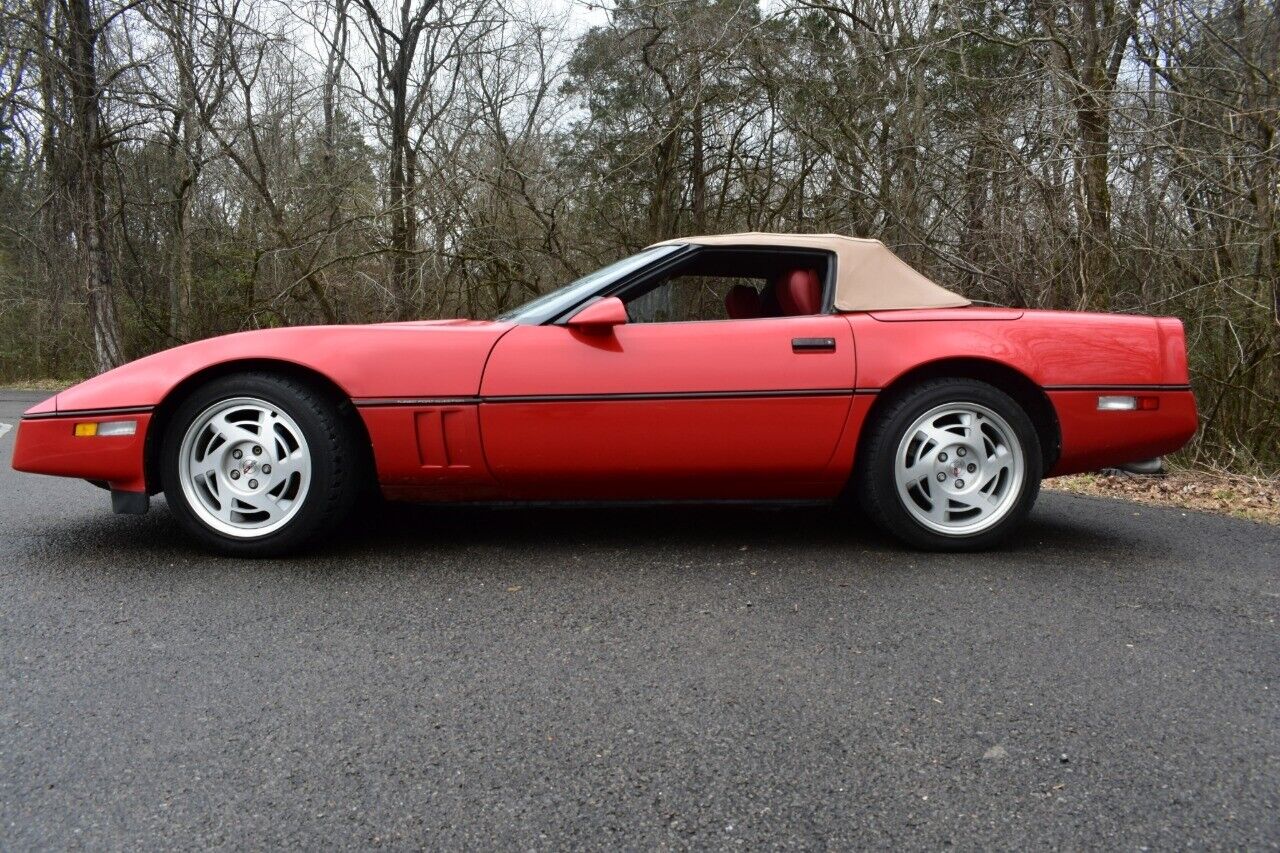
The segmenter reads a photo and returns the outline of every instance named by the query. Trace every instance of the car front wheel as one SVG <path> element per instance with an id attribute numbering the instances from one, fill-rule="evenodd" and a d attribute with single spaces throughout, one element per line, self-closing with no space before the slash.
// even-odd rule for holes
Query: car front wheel
<path id="1" fill-rule="evenodd" d="M 963 379 L 939 379 L 920 384 L 893 399 L 872 424 L 862 448 L 857 485 L 863 507 L 883 529 L 910 544 L 931 550 L 974 550 L 989 547 L 1001 540 L 1027 516 L 1037 497 L 1042 473 L 1041 449 L 1035 428 L 1025 411 L 1008 395 L 987 383 Z"/>
<path id="2" fill-rule="evenodd" d="M 179 406 L 170 422 L 161 447 L 161 479 L 168 504 L 180 524 L 201 543 L 225 553 L 246 556 L 270 556 L 297 549 L 336 526 L 351 510 L 360 487 L 358 444 L 350 424 L 340 417 L 334 402 L 307 385 L 285 377 L 266 374 L 241 374 L 219 378 L 198 389 Z"/>

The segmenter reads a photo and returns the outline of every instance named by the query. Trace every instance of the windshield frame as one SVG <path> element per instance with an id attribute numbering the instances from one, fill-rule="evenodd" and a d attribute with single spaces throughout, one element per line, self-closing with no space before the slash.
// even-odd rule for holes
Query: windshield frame
<path id="1" fill-rule="evenodd" d="M 496 317 L 496 321 L 530 325 L 539 325 L 553 322 L 594 298 L 614 289 L 621 283 L 688 248 L 687 244 L 666 244 L 648 247 L 589 273 L 556 289 L 536 297 Z"/>

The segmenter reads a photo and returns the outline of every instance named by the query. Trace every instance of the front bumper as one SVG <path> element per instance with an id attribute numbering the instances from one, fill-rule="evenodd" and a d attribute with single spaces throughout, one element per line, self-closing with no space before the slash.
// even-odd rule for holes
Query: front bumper
<path id="1" fill-rule="evenodd" d="M 82 478 L 106 483 L 113 492 L 147 493 L 145 470 L 145 444 L 151 413 L 84 413 L 52 416 L 41 414 L 24 416 L 17 426 L 12 468 L 23 472 Z M 105 423 L 126 420 L 134 421 L 138 424 L 134 434 L 125 436 L 75 436 L 75 424 L 90 421 Z"/>

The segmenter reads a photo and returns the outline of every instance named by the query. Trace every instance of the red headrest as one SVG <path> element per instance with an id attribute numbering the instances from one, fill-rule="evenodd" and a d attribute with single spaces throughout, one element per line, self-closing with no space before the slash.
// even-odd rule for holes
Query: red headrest
<path id="1" fill-rule="evenodd" d="M 821 310 L 821 285 L 816 272 L 811 269 L 796 269 L 782 274 L 777 281 L 776 289 L 779 302 L 784 315 L 795 316 L 818 314 Z"/>
<path id="2" fill-rule="evenodd" d="M 725 305 L 727 316 L 731 319 L 754 319 L 762 316 L 762 307 L 760 295 L 757 291 L 749 286 L 740 284 L 730 288 L 725 298 Z"/>

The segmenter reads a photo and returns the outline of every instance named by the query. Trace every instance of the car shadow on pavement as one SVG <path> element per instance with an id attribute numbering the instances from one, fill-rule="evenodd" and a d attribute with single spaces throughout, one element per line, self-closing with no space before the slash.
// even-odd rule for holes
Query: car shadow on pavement
<path id="1" fill-rule="evenodd" d="M 890 555 L 917 553 L 882 533 L 847 507 L 820 505 L 502 506 L 429 505 L 388 503 L 360 517 L 320 545 L 283 561 L 314 559 L 351 561 L 476 547 L 567 552 L 582 548 L 643 549 L 767 548 L 805 552 L 848 549 L 852 551 Z M 149 515 L 138 517 L 94 515 L 62 523 L 40 536 L 42 552 L 66 550 L 85 555 L 85 542 L 93 542 L 92 551 L 169 560 L 176 555 L 196 559 L 206 554 L 181 531 L 162 498 L 155 498 Z M 1077 517 L 1041 508 L 994 553 L 1045 559 L 1067 555 L 1084 556 L 1116 550 L 1131 551 L 1135 543 L 1115 531 L 1084 524 Z M 1153 536 L 1149 549 L 1162 550 L 1159 540 Z M 936 555 L 952 561 L 964 555 Z"/>
<path id="2" fill-rule="evenodd" d="M 634 547 L 659 546 L 667 548 L 744 545 L 799 548 L 850 547 L 865 551 L 905 552 L 911 549 L 881 532 L 849 507 L 822 505 L 719 505 L 483 507 L 452 505 L 388 504 L 374 517 L 328 547 L 352 553 L 397 547 L 426 548 L 484 544 L 496 547 L 563 546 Z M 1059 549 L 1082 553 L 1123 544 L 1123 538 L 1042 512 L 1033 514 L 996 552 L 1017 553 Z"/>

